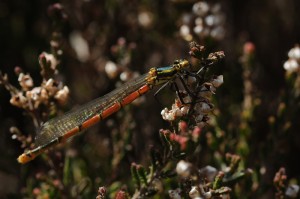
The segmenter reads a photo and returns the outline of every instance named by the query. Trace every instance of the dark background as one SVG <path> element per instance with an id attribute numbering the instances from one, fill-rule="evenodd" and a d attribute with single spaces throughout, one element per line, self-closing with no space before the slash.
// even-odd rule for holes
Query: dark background
<path id="1" fill-rule="evenodd" d="M 299 180 L 300 174 L 299 170 L 300 166 L 297 160 L 300 149 L 299 130 L 299 119 L 292 120 L 294 131 L 289 132 L 288 138 L 284 136 L 280 143 L 263 152 L 259 150 L 267 147 L 271 132 L 267 124 L 268 117 L 276 112 L 280 96 L 287 88 L 284 76 L 283 64 L 287 58 L 287 51 L 300 41 L 300 1 L 294 0 L 263 0 L 251 0 L 237 1 L 208 1 L 212 3 L 221 3 L 226 19 L 225 25 L 226 34 L 225 38 L 210 45 L 210 50 L 224 50 L 226 57 L 225 62 L 216 71 L 226 77 L 224 85 L 217 95 L 220 110 L 225 112 L 222 126 L 226 129 L 225 121 L 231 120 L 230 111 L 226 108 L 242 102 L 243 98 L 243 84 L 240 60 L 244 43 L 249 40 L 255 44 L 255 57 L 257 70 L 255 86 L 263 102 L 253 120 L 253 133 L 250 145 L 250 153 L 247 159 L 247 167 L 254 168 L 258 165 L 266 166 L 268 176 L 261 181 L 270 185 L 275 172 L 282 166 L 286 167 L 289 176 Z M 69 103 L 61 109 L 66 110 L 100 96 L 113 89 L 116 81 L 107 77 L 97 62 L 101 57 L 116 61 L 111 52 L 111 46 L 116 44 L 118 37 L 124 37 L 128 42 L 134 42 L 136 47 L 131 59 L 130 70 L 144 73 L 152 66 L 161 66 L 171 63 L 175 58 L 188 57 L 188 43 L 178 36 L 179 24 L 179 19 L 182 13 L 191 11 L 193 1 L 132 1 L 76 1 L 60 1 L 65 8 L 69 18 L 62 30 L 64 38 L 64 53 L 62 65 L 59 70 L 64 83 L 69 86 L 71 93 Z M 1 0 L 0 5 L 0 68 L 3 73 L 7 73 L 12 84 L 17 85 L 17 77 L 14 73 L 15 66 L 19 66 L 33 77 L 36 86 L 41 80 L 38 59 L 39 54 L 44 51 L 49 51 L 49 42 L 51 35 L 52 20 L 47 16 L 47 8 L 55 1 L 33 1 Z M 24 132 L 33 131 L 32 122 L 21 110 L 9 104 L 10 95 L 1 85 L 0 90 L 0 180 L 0 196 L 10 193 L 19 193 L 26 181 L 22 176 L 25 171 L 16 161 L 17 156 L 23 152 L 18 141 L 11 139 L 10 126 L 16 126 Z M 147 145 L 158 142 L 154 134 L 161 128 L 167 126 L 160 118 L 160 111 L 162 107 L 152 98 L 153 93 L 146 96 L 146 103 L 139 107 L 134 109 L 134 116 L 141 137 L 135 138 L 138 146 L 135 152 L 136 160 L 142 160 L 143 154 L 137 151 L 144 151 Z M 87 40 L 91 51 L 91 57 L 84 63 L 77 60 L 74 52 L 70 46 L 68 38 L 70 33 L 75 30 L 81 32 Z M 140 9 L 150 10 L 156 18 L 151 28 L 141 28 L 131 21 Z M 106 127 L 105 122 L 90 130 L 95 131 L 100 128 L 102 136 L 109 137 L 110 130 Z M 72 145 L 77 147 L 87 139 L 84 135 Z M 272 188 L 261 190 L 261 194 L 267 197 Z M 29 168 L 32 177 L 35 169 L 42 169 L 35 165 Z M 95 32 L 90 33 L 91 23 L 94 23 Z M 258 153 L 267 153 L 262 156 Z"/>

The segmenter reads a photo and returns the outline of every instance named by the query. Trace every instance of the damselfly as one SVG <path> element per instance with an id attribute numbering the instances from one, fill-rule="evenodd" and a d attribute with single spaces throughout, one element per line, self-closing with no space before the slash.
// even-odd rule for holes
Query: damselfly
<path id="1" fill-rule="evenodd" d="M 119 110 L 150 90 L 154 87 L 165 84 L 165 83 L 174 81 L 178 74 L 182 74 L 190 65 L 187 60 L 176 60 L 173 65 L 157 68 L 151 68 L 149 72 L 125 84 L 109 93 L 86 104 L 73 111 L 71 111 L 63 115 L 50 120 L 43 124 L 35 139 L 35 148 L 24 153 L 18 157 L 18 162 L 23 164 L 29 162 L 49 148 L 58 144 L 65 142 L 83 130 L 106 118 Z"/>

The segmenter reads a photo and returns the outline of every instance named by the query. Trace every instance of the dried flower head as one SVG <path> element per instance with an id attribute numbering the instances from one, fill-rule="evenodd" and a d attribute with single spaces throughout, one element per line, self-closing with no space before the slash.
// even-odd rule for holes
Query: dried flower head
<path id="1" fill-rule="evenodd" d="M 16 94 L 11 96 L 10 102 L 11 104 L 20 108 L 25 108 L 25 110 L 28 106 L 27 102 L 28 102 L 27 98 L 24 96 L 22 92 L 20 92 Z"/>
<path id="2" fill-rule="evenodd" d="M 33 81 L 30 75 L 28 74 L 25 75 L 25 74 L 21 72 L 19 75 L 18 80 L 20 85 L 24 91 L 26 91 L 30 89 L 32 86 L 33 88 Z"/>
<path id="3" fill-rule="evenodd" d="M 49 54 L 49 53 L 44 52 L 40 54 L 39 59 L 39 63 L 41 67 L 41 74 L 46 80 L 52 77 L 53 77 L 54 74 L 57 73 L 57 67 L 59 63 L 59 61 L 53 54 Z"/>
<path id="4" fill-rule="evenodd" d="M 69 94 L 69 88 L 66 86 L 65 86 L 57 92 L 54 97 L 59 103 L 60 104 L 65 104 L 67 101 Z"/>
<path id="5" fill-rule="evenodd" d="M 98 195 L 97 195 L 96 199 L 105 199 L 107 190 L 106 189 L 105 187 L 99 187 L 98 191 Z"/>

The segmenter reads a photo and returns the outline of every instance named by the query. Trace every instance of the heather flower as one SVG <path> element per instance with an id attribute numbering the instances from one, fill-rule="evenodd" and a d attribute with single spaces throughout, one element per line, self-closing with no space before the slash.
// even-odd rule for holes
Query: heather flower
<path id="1" fill-rule="evenodd" d="M 164 120 L 170 121 L 170 122 L 189 114 L 193 115 L 193 119 L 198 127 L 204 127 L 209 119 L 208 114 L 213 111 L 214 105 L 210 101 L 211 96 L 216 93 L 216 88 L 220 86 L 223 82 L 223 76 L 222 75 L 215 77 L 209 82 L 204 82 L 200 87 L 195 89 L 195 95 L 197 95 L 197 99 L 192 99 L 192 97 L 185 91 L 179 93 L 183 99 L 184 105 L 178 98 L 172 106 L 171 110 L 164 108 L 161 113 Z M 194 90 L 191 80 L 195 80 L 195 78 L 190 80 L 190 83 L 187 85 L 190 89 Z M 195 56 L 200 52 L 194 48 L 195 51 L 190 53 L 196 53 Z M 213 58 L 215 54 L 210 57 L 212 61 L 219 58 Z M 191 104 L 193 104 L 192 109 L 194 110 L 191 110 Z"/>
<path id="2" fill-rule="evenodd" d="M 221 4 L 210 4 L 205 1 L 199 1 L 193 5 L 192 10 L 192 14 L 186 14 L 182 16 L 182 24 L 180 28 L 180 34 L 185 40 L 190 41 L 195 37 L 205 38 L 210 37 L 214 39 L 219 40 L 223 39 L 225 35 L 225 29 L 224 27 L 225 17 L 221 9 Z"/>
<path id="3" fill-rule="evenodd" d="M 297 198 L 299 191 L 299 185 L 293 184 L 294 185 L 289 185 L 286 190 L 285 192 L 286 193 L 284 194 L 290 198 Z"/>
<path id="4" fill-rule="evenodd" d="M 30 75 L 28 74 L 25 75 L 24 73 L 20 73 L 18 79 L 20 85 L 24 91 L 29 90 L 33 85 L 33 81 Z"/>
<path id="5" fill-rule="evenodd" d="M 223 75 L 220 75 L 218 76 L 211 81 L 212 85 L 216 88 L 217 88 L 223 84 Z"/>
<path id="6" fill-rule="evenodd" d="M 49 78 L 43 87 L 47 90 L 47 91 L 49 94 L 49 96 L 53 96 L 58 90 L 57 83 L 53 80 L 55 79 L 50 78 L 50 80 Z"/>
<path id="7" fill-rule="evenodd" d="M 140 76 L 140 74 L 136 72 L 125 71 L 121 73 L 120 76 L 120 80 L 124 82 L 125 82 L 131 79 L 138 78 L 136 77 Z"/>
<path id="8" fill-rule="evenodd" d="M 28 101 L 26 97 L 24 96 L 22 92 L 18 92 L 17 94 L 13 95 L 12 96 L 10 100 L 10 103 L 15 106 L 22 108 L 26 108 L 27 107 L 27 103 Z"/>
<path id="9" fill-rule="evenodd" d="M 41 88 L 40 93 L 40 100 L 45 104 L 47 104 L 49 99 L 49 96 L 47 91 L 45 90 L 47 89 Z"/>
<path id="10" fill-rule="evenodd" d="M 66 14 L 64 10 L 64 8 L 61 3 L 57 3 L 50 5 L 48 8 L 48 15 L 54 19 L 55 20 L 63 21 L 67 20 L 68 16 Z"/>
<path id="11" fill-rule="evenodd" d="M 138 16 L 138 20 L 139 24 L 145 28 L 146 28 L 150 27 L 153 23 L 153 17 L 152 13 L 151 13 L 147 11 L 143 11 L 139 13 Z"/>
<path id="12" fill-rule="evenodd" d="M 188 41 L 192 40 L 193 37 L 192 36 L 190 32 L 190 29 L 188 25 L 182 25 L 179 30 L 179 32 L 182 38 L 183 38 Z"/>
<path id="13" fill-rule="evenodd" d="M 63 89 L 59 90 L 55 95 L 54 98 L 61 104 L 65 104 L 68 98 L 69 94 L 69 88 L 66 86 L 64 86 Z"/>
<path id="14" fill-rule="evenodd" d="M 32 191 L 33 195 L 36 195 L 37 196 L 41 194 L 41 189 L 39 188 L 34 188 Z"/>
<path id="15" fill-rule="evenodd" d="M 298 45 L 296 46 L 289 51 L 288 53 L 288 57 L 291 59 L 299 60 L 300 58 L 300 48 Z"/>
<path id="16" fill-rule="evenodd" d="M 181 160 L 177 163 L 176 167 L 176 171 L 179 176 L 183 178 L 185 178 L 190 177 L 190 176 L 192 172 L 192 164 L 183 160 Z"/>
<path id="17" fill-rule="evenodd" d="M 202 113 L 203 114 L 207 114 L 213 110 L 213 105 L 211 103 L 201 102 L 199 103 L 197 103 L 194 109 L 198 112 Z"/>
<path id="18" fill-rule="evenodd" d="M 205 16 L 208 12 L 210 8 L 210 7 L 207 2 L 203 1 L 200 1 L 194 4 L 192 9 L 194 13 L 195 14 L 199 16 Z"/>
<path id="19" fill-rule="evenodd" d="M 73 31 L 70 35 L 70 43 L 76 54 L 79 61 L 84 62 L 85 62 L 89 59 L 90 55 L 89 47 L 88 43 L 84 37 L 83 37 L 81 33 L 77 31 Z"/>
<path id="20" fill-rule="evenodd" d="M 122 72 L 119 76 L 120 80 L 124 82 L 126 82 L 130 80 L 131 78 L 132 73 L 129 71 L 126 71 Z M 121 82 L 117 82 L 117 86 L 116 84 L 117 87 L 122 85 L 122 83 Z"/>
<path id="21" fill-rule="evenodd" d="M 125 191 L 121 190 L 119 190 L 116 194 L 115 199 L 129 199 L 128 195 Z"/>
<path id="22" fill-rule="evenodd" d="M 187 114 L 189 109 L 188 106 L 189 105 L 183 105 L 179 100 L 175 100 L 175 102 L 172 106 L 172 109 L 170 110 L 166 108 L 164 108 L 161 112 L 162 118 L 165 120 L 169 121 L 173 121 L 179 117 L 181 117 Z"/>
<path id="23" fill-rule="evenodd" d="M 289 72 L 293 72 L 297 71 L 297 70 L 299 67 L 299 62 L 298 64 L 297 60 L 293 59 L 290 59 L 286 61 L 283 66 L 285 70 Z"/>
<path id="24" fill-rule="evenodd" d="M 193 129 L 192 134 L 192 138 L 195 143 L 199 138 L 201 134 L 201 128 L 197 126 Z"/>
<path id="25" fill-rule="evenodd" d="M 198 97 L 201 97 L 206 99 L 210 99 L 212 97 L 212 93 L 213 95 L 215 91 L 215 87 L 211 86 L 213 85 L 209 83 L 205 83 L 202 87 L 199 93 L 198 92 Z"/>
<path id="26" fill-rule="evenodd" d="M 199 198 L 200 198 L 200 194 L 197 186 L 192 186 L 192 187 L 189 193 L 190 198 L 194 199 Z"/>
<path id="27" fill-rule="evenodd" d="M 44 102 L 47 101 L 48 98 L 47 93 L 43 92 L 43 96 L 42 93 L 42 88 L 40 87 L 36 87 L 31 90 L 26 92 L 26 95 L 27 99 L 31 101 L 31 105 L 34 105 L 32 106 L 34 107 L 30 106 L 30 110 L 32 110 L 38 108 L 39 105 Z"/>
<path id="28" fill-rule="evenodd" d="M 96 199 L 104 199 L 106 195 L 107 191 L 105 187 L 99 187 L 98 191 L 98 195 L 97 195 Z"/>
<path id="29" fill-rule="evenodd" d="M 188 124 L 184 121 L 180 121 L 178 124 L 179 131 L 182 132 L 187 132 L 188 130 Z"/>
<path id="30" fill-rule="evenodd" d="M 170 140 L 173 141 L 177 142 L 180 146 L 181 151 L 182 150 L 185 150 L 187 146 L 187 143 L 189 139 L 186 137 L 172 133 L 171 135 L 170 133 Z"/>
<path id="31" fill-rule="evenodd" d="M 111 61 L 107 61 L 105 65 L 105 71 L 107 75 L 110 79 L 112 79 L 116 78 L 119 72 L 118 73 L 118 68 L 116 64 L 117 63 L 115 63 Z"/>
<path id="32" fill-rule="evenodd" d="M 180 194 L 181 192 L 181 190 L 182 189 L 178 188 L 174 190 L 169 190 L 168 193 L 169 193 L 169 197 L 172 199 L 181 199 L 182 198 Z"/>
<path id="33" fill-rule="evenodd" d="M 215 168 L 209 165 L 207 166 L 206 166 L 200 169 L 199 172 L 200 175 L 205 177 L 205 179 L 206 179 L 210 182 L 212 182 L 218 173 L 218 170 Z"/>
<path id="34" fill-rule="evenodd" d="M 298 45 L 296 46 L 289 51 L 288 54 L 289 59 L 285 62 L 283 66 L 286 71 L 289 72 L 296 72 L 298 70 L 300 62 L 300 48 Z"/>
<path id="35" fill-rule="evenodd" d="M 53 54 L 49 54 L 49 53 L 44 52 L 42 53 L 41 53 L 39 57 L 40 59 L 40 65 L 43 66 L 44 64 L 42 62 L 43 59 L 45 59 L 46 63 L 49 64 L 50 68 L 54 71 L 56 70 L 58 63 L 58 61 Z"/>

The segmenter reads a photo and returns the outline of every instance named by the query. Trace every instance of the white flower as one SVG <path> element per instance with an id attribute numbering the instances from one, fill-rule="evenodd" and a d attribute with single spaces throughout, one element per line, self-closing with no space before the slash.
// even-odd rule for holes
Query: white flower
<path id="1" fill-rule="evenodd" d="M 21 92 L 17 93 L 18 94 L 12 96 L 10 100 L 10 103 L 15 106 L 23 108 L 27 106 L 27 98 L 22 94 L 24 93 Z"/>
<path id="2" fill-rule="evenodd" d="M 192 102 L 192 100 L 190 96 L 188 95 L 186 96 L 182 99 L 184 103 L 186 103 L 187 104 Z"/>
<path id="3" fill-rule="evenodd" d="M 162 118 L 167 121 L 171 121 L 175 120 L 175 112 L 174 112 L 170 110 L 170 111 L 166 108 L 164 108 L 161 112 Z"/>
<path id="4" fill-rule="evenodd" d="M 193 30 L 195 34 L 199 34 L 200 35 L 204 29 L 205 28 L 201 25 L 196 25 Z"/>
<path id="5" fill-rule="evenodd" d="M 223 80 L 223 75 L 220 75 L 218 76 L 214 79 L 213 79 L 211 83 L 212 83 L 215 88 L 217 88 L 222 85 L 224 81 Z"/>
<path id="6" fill-rule="evenodd" d="M 79 31 L 75 31 L 70 34 L 70 43 L 72 47 L 76 53 L 78 59 L 82 62 L 86 62 L 89 58 L 90 54 L 88 42 L 87 41 L 82 35 Z"/>
<path id="7" fill-rule="evenodd" d="M 183 115 L 187 115 L 189 111 L 189 106 L 185 105 L 181 107 L 180 110 L 181 114 Z"/>
<path id="8" fill-rule="evenodd" d="M 49 62 L 51 63 L 50 67 L 52 70 L 56 70 L 57 64 L 58 66 L 58 61 L 54 56 L 53 54 L 49 54 L 49 53 L 44 52 L 40 55 L 42 56 L 43 54 L 44 56 L 48 63 Z"/>
<path id="9" fill-rule="evenodd" d="M 190 35 L 190 30 L 189 26 L 185 25 L 182 25 L 180 28 L 180 33 L 182 37 L 188 37 L 186 36 Z"/>
<path id="10" fill-rule="evenodd" d="M 297 196 L 299 192 L 299 185 L 293 184 L 295 185 L 289 185 L 286 190 L 285 195 L 291 198 L 297 198 Z"/>
<path id="11" fill-rule="evenodd" d="M 210 88 L 211 87 L 207 88 L 206 86 L 203 86 L 198 94 L 198 97 L 202 97 L 207 99 L 211 98 L 212 94 L 213 94 Z"/>
<path id="12" fill-rule="evenodd" d="M 200 175 L 206 176 L 204 177 L 210 182 L 212 182 L 217 174 L 218 172 L 219 171 L 215 168 L 209 165 L 207 166 L 206 166 L 200 169 L 199 171 Z"/>
<path id="13" fill-rule="evenodd" d="M 298 70 L 300 62 L 300 48 L 299 46 L 295 46 L 295 47 L 291 49 L 288 53 L 288 55 L 289 59 L 285 62 L 283 66 L 286 71 L 290 72 L 294 72 Z"/>
<path id="14" fill-rule="evenodd" d="M 27 90 L 33 86 L 33 81 L 30 75 L 28 74 L 24 75 L 24 73 L 20 73 L 18 79 L 20 85 L 23 89 L 24 90 L 26 91 Z"/>
<path id="15" fill-rule="evenodd" d="M 120 76 L 120 81 L 121 79 L 124 83 L 125 82 L 129 80 L 131 75 L 130 76 L 130 72 L 126 71 L 125 71 L 121 73 Z"/>
<path id="16" fill-rule="evenodd" d="M 213 15 L 209 15 L 207 16 L 206 16 L 204 20 L 205 20 L 205 22 L 208 26 L 212 26 L 215 25 L 216 21 L 216 17 Z"/>
<path id="17" fill-rule="evenodd" d="M 187 114 L 189 110 L 189 106 L 187 105 L 182 105 L 179 100 L 176 100 L 174 104 L 173 103 L 172 108 L 170 111 L 168 108 L 164 108 L 161 112 L 162 118 L 167 121 L 174 121 L 176 118 L 181 117 Z"/>
<path id="18" fill-rule="evenodd" d="M 181 194 L 181 190 L 182 189 L 178 188 L 175 190 L 170 190 L 168 191 L 169 195 L 170 198 L 173 199 L 181 199 L 180 192 Z"/>
<path id="19" fill-rule="evenodd" d="M 195 20 L 195 24 L 198 25 L 203 26 L 203 19 L 201 17 L 197 17 Z"/>
<path id="20" fill-rule="evenodd" d="M 205 2 L 199 2 L 194 4 L 192 9 L 195 14 L 199 16 L 202 16 L 206 15 L 210 8 L 209 5 Z"/>
<path id="21" fill-rule="evenodd" d="M 52 96 L 58 91 L 58 87 L 55 85 L 55 81 L 51 78 L 45 83 L 44 87 L 48 92 L 50 96 Z"/>
<path id="22" fill-rule="evenodd" d="M 198 117 L 195 118 L 195 122 L 197 123 L 202 122 L 204 115 L 200 114 L 196 116 Z"/>
<path id="23" fill-rule="evenodd" d="M 135 72 L 125 71 L 121 73 L 120 76 L 120 80 L 122 80 L 124 82 L 128 81 L 128 80 L 136 78 L 140 76 L 141 75 L 137 72 Z"/>
<path id="24" fill-rule="evenodd" d="M 42 88 L 40 93 L 41 101 L 46 102 L 47 102 L 48 98 L 49 98 L 47 90 L 44 88 Z"/>
<path id="25" fill-rule="evenodd" d="M 65 104 L 68 98 L 69 92 L 69 90 L 67 86 L 64 86 L 63 89 L 59 90 L 55 95 L 54 98 L 57 99 L 60 104 Z"/>
<path id="26" fill-rule="evenodd" d="M 138 14 L 138 21 L 140 25 L 144 27 L 148 27 L 151 26 L 152 22 L 153 22 L 153 18 L 152 13 L 145 11 L 144 11 Z"/>
<path id="27" fill-rule="evenodd" d="M 112 79 L 116 78 L 116 77 L 118 74 L 118 69 L 117 65 L 113 62 L 111 61 L 107 61 L 105 65 L 105 71 L 109 78 Z"/>
<path id="28" fill-rule="evenodd" d="M 36 87 L 31 90 L 26 92 L 26 96 L 27 98 L 32 100 L 33 101 L 39 101 L 41 92 L 41 87 Z"/>
<path id="29" fill-rule="evenodd" d="M 283 66 L 286 71 L 293 72 L 297 70 L 299 66 L 299 63 L 294 59 L 291 59 L 287 60 L 284 64 L 284 66 Z"/>
<path id="30" fill-rule="evenodd" d="M 177 174 L 181 177 L 186 178 L 190 176 L 192 171 L 192 164 L 183 160 L 181 160 L 177 163 L 176 168 L 176 170 Z"/>
<path id="31" fill-rule="evenodd" d="M 288 53 L 288 57 L 292 59 L 296 59 L 299 60 L 300 58 L 300 47 L 299 46 L 295 46 L 295 47 L 291 49 Z"/>
<path id="32" fill-rule="evenodd" d="M 37 107 L 42 103 L 47 104 L 48 100 L 48 93 L 45 88 L 37 87 L 36 87 L 31 90 L 26 92 L 26 96 L 32 103 L 33 107 L 31 105 L 31 108 L 39 108 Z"/>
<path id="33" fill-rule="evenodd" d="M 190 198 L 195 199 L 195 198 L 199 198 L 200 196 L 200 194 L 197 187 L 196 186 L 192 186 L 192 187 L 189 193 Z"/>
<path id="34" fill-rule="evenodd" d="M 202 102 L 198 103 L 197 102 L 195 109 L 196 111 L 204 114 L 207 114 L 212 111 L 213 107 L 213 105 L 211 104 L 206 103 Z"/>

